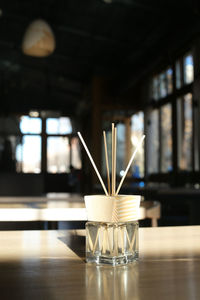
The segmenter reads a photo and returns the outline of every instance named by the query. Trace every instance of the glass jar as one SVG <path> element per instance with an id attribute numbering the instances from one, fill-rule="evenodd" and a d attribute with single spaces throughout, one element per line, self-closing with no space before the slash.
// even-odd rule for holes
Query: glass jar
<path id="1" fill-rule="evenodd" d="M 117 223 L 105 222 L 86 222 L 86 261 L 90 263 L 115 265 L 126 264 L 130 263 L 138 259 L 138 228 L 139 226 L 137 221 L 131 221 L 127 222 L 121 222 Z"/>

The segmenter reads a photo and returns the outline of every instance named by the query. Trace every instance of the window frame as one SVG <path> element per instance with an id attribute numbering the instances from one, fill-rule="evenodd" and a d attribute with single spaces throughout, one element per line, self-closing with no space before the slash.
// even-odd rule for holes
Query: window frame
<path id="1" fill-rule="evenodd" d="M 200 156 L 200 140 L 196 141 L 195 138 L 200 130 L 198 123 L 199 119 L 197 105 L 197 101 L 195 101 L 195 90 L 194 88 L 196 80 L 195 71 L 197 60 L 197 53 L 195 54 L 194 47 L 186 51 L 180 56 L 175 59 L 172 65 L 173 73 L 173 89 L 172 94 L 168 95 L 164 98 L 160 98 L 156 99 L 151 98 L 146 107 L 146 115 L 147 121 L 150 111 L 156 109 L 156 108 L 160 110 L 161 107 L 167 103 L 171 103 L 172 107 L 172 162 L 173 168 L 172 172 L 165 174 L 161 172 L 161 150 L 159 149 L 159 172 L 150 174 L 148 172 L 149 167 L 148 160 L 148 153 L 147 156 L 146 169 L 147 171 L 146 176 L 149 181 L 158 182 L 163 182 L 170 183 L 176 185 L 181 185 L 186 184 L 188 178 L 183 178 L 186 173 L 193 175 L 189 179 L 195 183 L 199 175 L 200 167 L 199 154 Z M 180 170 L 178 167 L 178 143 L 177 138 L 179 134 L 178 130 L 177 109 L 177 104 L 178 98 L 183 98 L 187 93 L 192 93 L 192 109 L 193 107 L 192 116 L 192 142 L 193 140 L 191 153 L 192 157 L 192 170 Z M 188 84 L 184 83 L 184 57 L 189 56 L 187 55 L 191 54 L 193 58 L 193 82 L 189 83 Z M 180 61 L 181 75 L 181 87 L 177 88 L 176 83 L 176 61 Z M 163 69 L 168 69 L 168 67 L 161 69 L 157 76 L 161 73 L 163 73 Z M 161 126 L 161 121 L 159 117 L 159 131 Z M 161 143 L 161 136 L 159 139 L 159 148 Z M 147 124 L 147 136 L 148 134 L 148 122 Z M 153 81 L 154 75 L 151 80 Z M 146 152 L 148 149 L 146 146 Z M 179 174 L 181 176 L 176 176 Z M 153 92 L 150 93 L 153 95 Z M 199 52 L 198 55 L 199 58 Z"/>
<path id="2" fill-rule="evenodd" d="M 49 174 L 53 174 L 55 173 L 48 172 L 47 169 L 47 141 L 48 137 L 66 137 L 69 139 L 70 157 L 70 161 L 69 165 L 71 165 L 72 161 L 72 151 L 71 142 L 74 137 L 76 137 L 77 136 L 73 133 L 65 134 L 47 134 L 46 129 L 46 122 L 49 117 L 46 117 L 42 116 L 39 112 L 39 116 L 35 117 L 34 116 L 30 116 L 30 114 L 24 114 L 19 117 L 25 116 L 29 116 L 31 118 L 40 118 L 42 123 L 41 129 L 41 133 L 21 133 L 21 135 L 22 141 L 24 136 L 40 136 L 41 138 L 41 155 L 40 172 L 38 173 L 37 174 L 45 173 Z M 23 172 L 23 166 L 22 168 L 23 163 L 23 159 L 20 170 L 16 173 L 23 174 L 35 174 L 35 173 L 30 172 L 28 173 Z M 65 115 L 61 115 L 63 116 L 55 117 L 53 118 L 58 119 L 61 117 L 69 117 Z M 66 174 L 69 172 L 61 172 L 63 173 L 58 173 L 61 174 Z"/>

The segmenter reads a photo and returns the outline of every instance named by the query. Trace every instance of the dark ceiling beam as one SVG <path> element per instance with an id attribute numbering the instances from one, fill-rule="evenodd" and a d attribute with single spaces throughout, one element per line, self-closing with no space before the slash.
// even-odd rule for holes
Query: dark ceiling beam
<path id="1" fill-rule="evenodd" d="M 157 15 L 162 14 L 167 11 L 175 11 L 180 12 L 180 3 L 179 1 L 169 0 L 162 2 L 164 1 L 154 1 L 128 0 L 112 0 L 112 4 L 119 4 L 128 6 L 134 8 L 138 8 L 146 12 L 157 14 Z M 192 8 L 195 7 L 195 1 L 183 1 L 185 0 L 181 1 L 181 8 L 182 12 L 183 10 L 187 11 Z"/>
<path id="2" fill-rule="evenodd" d="M 31 93 L 32 94 L 36 95 L 36 98 L 42 95 L 46 97 L 50 96 L 55 95 L 59 96 L 59 99 L 61 99 L 67 103 L 76 101 L 74 102 L 80 101 L 82 93 L 78 93 L 74 90 L 71 90 L 60 87 L 57 87 L 50 84 L 42 84 L 36 83 L 33 81 L 29 80 L 26 82 L 22 82 L 22 81 L 21 77 L 20 80 L 16 81 L 14 85 L 13 84 L 13 77 L 11 81 L 2 78 L 3 82 L 4 90 L 1 91 L 1 95 L 4 96 L 6 92 L 7 95 L 11 92 L 15 91 L 18 93 L 23 93 L 27 95 L 28 97 Z"/>
<path id="3" fill-rule="evenodd" d="M 56 89 L 62 91 L 66 93 L 67 92 L 76 95 L 81 95 L 83 91 L 83 84 L 76 80 L 66 77 L 62 75 L 56 76 L 55 74 L 49 73 L 37 68 L 34 69 L 29 66 L 22 66 L 21 70 L 20 72 L 22 76 L 30 76 L 27 81 L 31 81 L 31 76 L 33 78 L 38 74 L 42 75 L 44 83 L 44 86 L 50 86 L 53 88 L 51 89 Z M 25 80 L 27 79 L 25 78 L 21 77 Z"/>
<path id="4" fill-rule="evenodd" d="M 76 115 L 77 105 L 79 105 L 79 99 L 77 98 L 71 97 L 59 92 L 55 92 L 47 94 L 45 93 L 40 93 L 37 89 L 31 88 L 33 89 L 21 90 L 16 88 L 14 89 L 10 89 L 9 92 L 2 96 L 4 100 L 1 104 L 1 112 L 17 112 L 19 113 L 23 111 L 29 111 L 33 109 L 43 110 L 41 109 L 47 110 L 51 109 L 63 112 L 68 112 L 69 115 Z"/>
<path id="5" fill-rule="evenodd" d="M 74 58 L 67 56 L 62 56 L 58 54 L 54 54 L 50 57 L 49 57 L 39 60 L 37 58 L 29 57 L 24 56 L 26 55 L 21 54 L 19 61 L 22 65 L 22 66 L 37 70 L 40 70 L 44 72 L 53 74 L 56 76 L 61 76 L 67 80 L 69 80 L 75 84 L 79 85 L 83 85 L 85 81 L 85 78 L 82 78 L 80 72 L 72 72 L 71 69 L 71 65 L 73 65 L 73 69 L 76 70 L 76 68 L 80 69 L 87 70 L 88 66 L 88 62 L 83 62 L 76 59 L 74 63 Z M 67 66 L 70 65 L 70 67 Z"/>
<path id="6" fill-rule="evenodd" d="M 103 42 L 103 43 L 108 44 L 110 44 L 108 46 L 111 44 L 117 46 L 118 44 L 121 48 L 124 47 L 126 47 L 125 48 L 130 46 L 130 40 L 127 40 L 115 39 L 110 36 L 107 36 L 95 33 L 91 27 L 91 32 L 78 28 L 75 28 L 71 26 L 67 25 L 66 26 L 58 24 L 51 22 L 51 25 L 55 33 L 57 32 L 60 35 L 66 33 L 82 37 L 86 39 Z M 7 22 L 13 22 L 15 25 L 15 19 L 17 19 L 21 21 L 17 26 L 21 26 L 21 30 L 20 30 L 22 34 L 25 32 L 24 23 L 29 23 L 30 21 L 30 17 L 26 17 L 25 15 L 18 14 L 14 14 L 7 13 L 3 16 L 5 20 L 8 19 Z M 134 42 L 134 38 L 132 41 Z"/>
<path id="7" fill-rule="evenodd" d="M 10 103 L 10 105 L 3 104 L 1 108 L 1 116 L 2 114 L 5 115 L 14 113 L 17 114 L 22 114 L 27 113 L 31 110 L 36 110 L 40 111 L 45 110 L 45 111 L 50 110 L 60 112 L 64 115 L 66 115 L 70 117 L 76 116 L 77 112 L 76 113 L 76 108 L 74 105 L 70 105 L 66 106 L 62 104 L 57 105 L 56 102 L 46 102 L 38 103 L 32 102 L 28 103 L 24 101 L 24 102 L 19 105 L 9 97 L 8 98 L 7 96 L 6 101 Z"/>
<path id="8" fill-rule="evenodd" d="M 52 65 L 51 61 L 47 60 L 45 66 L 44 63 L 41 67 L 41 61 L 36 59 L 32 60 L 28 58 L 30 57 L 22 58 L 24 54 L 20 54 L 16 53 L 16 50 L 12 51 L 7 51 L 7 53 L 1 51 L 1 48 L 0 51 L 0 70 L 12 72 L 12 71 L 16 72 L 16 67 L 18 67 L 18 71 L 23 72 L 23 70 L 33 71 L 39 72 L 43 74 L 48 77 L 53 78 L 57 81 L 59 80 L 63 80 L 67 85 L 72 86 L 78 91 L 81 91 L 83 86 L 83 82 L 79 79 L 78 78 L 74 78 L 71 76 L 67 76 L 61 71 L 63 70 L 58 68 L 54 68 L 54 64 Z M 14 70 L 12 67 L 15 66 Z M 62 68 L 66 68 L 66 66 L 64 67 Z M 48 66 L 51 65 L 51 67 Z"/>
<path id="9" fill-rule="evenodd" d="M 83 93 L 79 90 L 72 88 L 69 87 L 71 86 L 67 86 L 61 87 L 63 86 L 57 86 L 54 84 L 52 84 L 52 81 L 53 80 L 38 84 L 34 82 L 34 78 L 32 77 L 31 79 L 31 75 L 27 80 L 27 78 L 23 79 L 23 73 L 19 75 L 22 77 L 15 82 L 15 77 L 11 77 L 11 79 L 7 78 L 1 77 L 1 83 L 3 80 L 3 85 L 7 88 L 5 89 L 9 89 L 13 87 L 13 85 L 15 86 L 19 83 L 21 87 L 21 91 L 23 92 L 26 88 L 30 91 L 31 87 L 33 87 L 37 88 L 38 92 L 42 92 L 41 93 L 46 90 L 49 90 L 49 92 L 54 92 L 54 91 L 62 93 L 67 97 L 69 96 L 73 96 L 75 98 L 80 98 L 82 94 Z M 10 85 L 11 83 L 11 87 Z"/>
<path id="10" fill-rule="evenodd" d="M 102 36 L 104 35 L 95 34 L 94 32 L 90 32 L 79 29 L 78 29 L 71 27 L 58 25 L 54 25 L 54 27 L 60 31 L 66 32 L 71 34 L 76 35 L 89 39 L 103 42 L 103 43 L 120 45 L 120 47 L 129 47 L 130 45 L 130 41 L 121 40 L 113 39 L 112 37 Z M 53 24 L 52 25 L 53 27 Z"/>
<path id="11" fill-rule="evenodd" d="M 51 86 L 43 86 L 36 84 L 31 85 L 27 85 L 23 87 L 21 87 L 18 85 L 14 85 L 14 86 L 7 84 L 6 86 L 6 90 L 2 90 L 0 94 L 3 95 L 16 92 L 17 94 L 22 93 L 23 93 L 27 96 L 31 95 L 35 95 L 36 98 L 42 95 L 46 97 L 47 96 L 56 95 L 60 97 L 58 98 L 63 100 L 61 101 L 74 101 L 78 102 L 81 98 L 81 95 L 79 94 L 74 93 L 73 91 L 67 92 L 66 91 L 62 89 L 58 89 Z"/>
<path id="12" fill-rule="evenodd" d="M 112 4 L 118 4 L 127 6 L 141 9 L 142 10 L 148 11 L 152 13 L 159 14 L 161 11 L 161 7 L 155 6 L 152 4 L 152 1 L 150 4 L 144 3 L 144 0 L 143 2 L 139 0 L 138 1 L 132 0 L 112 0 Z"/>

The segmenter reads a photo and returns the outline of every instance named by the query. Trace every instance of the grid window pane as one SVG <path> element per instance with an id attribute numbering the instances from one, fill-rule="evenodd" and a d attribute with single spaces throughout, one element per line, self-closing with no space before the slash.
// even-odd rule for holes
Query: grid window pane
<path id="1" fill-rule="evenodd" d="M 35 118 L 27 116 L 22 116 L 20 119 L 20 129 L 22 134 L 41 134 L 42 122 L 40 118 Z"/>
<path id="2" fill-rule="evenodd" d="M 69 139 L 66 137 L 48 137 L 47 140 L 47 171 L 50 173 L 60 173 L 69 172 L 70 162 L 70 152 Z"/>
<path id="3" fill-rule="evenodd" d="M 194 76 L 193 58 L 193 57 L 190 53 L 189 55 L 185 56 L 184 59 L 184 82 L 185 84 L 189 84 L 189 83 L 193 82 Z"/>
<path id="4" fill-rule="evenodd" d="M 173 92 L 173 71 L 171 67 L 168 68 L 168 69 L 153 78 L 152 83 L 152 98 L 155 100 L 157 100 L 165 97 Z"/>
<path id="5" fill-rule="evenodd" d="M 125 169 L 125 147 L 126 143 L 125 139 L 126 135 L 126 129 L 124 124 L 122 123 L 118 123 L 116 127 L 117 127 L 117 152 L 116 157 L 117 163 L 116 168 L 116 172 L 118 175 L 122 174 L 122 173 Z"/>
<path id="6" fill-rule="evenodd" d="M 155 109 L 150 113 L 149 126 L 148 128 L 149 132 L 148 136 L 147 137 L 147 149 L 148 149 L 147 153 L 148 169 L 148 173 L 150 174 L 159 172 L 158 171 L 158 165 L 159 145 L 159 113 L 157 109 Z"/>
<path id="7" fill-rule="evenodd" d="M 24 135 L 26 136 L 23 136 L 22 144 L 19 144 L 16 149 L 17 170 L 21 171 L 25 173 L 40 173 L 41 171 L 41 138 L 42 137 L 38 136 Z"/>
<path id="8" fill-rule="evenodd" d="M 167 74 L 164 73 L 160 74 L 159 79 L 159 85 L 160 89 L 159 98 L 163 98 L 167 96 L 167 88 L 166 79 L 166 75 Z"/>
<path id="9" fill-rule="evenodd" d="M 143 135 L 144 131 L 144 114 L 143 112 L 139 112 L 139 113 L 132 116 L 131 121 L 132 126 L 131 127 L 132 132 L 131 134 L 132 150 L 132 154 L 133 152 L 137 146 Z M 144 142 L 138 151 L 133 162 L 132 172 L 133 176 L 134 177 L 139 178 L 144 176 Z"/>
<path id="10" fill-rule="evenodd" d="M 183 97 L 185 98 L 180 98 L 177 100 L 178 124 L 178 159 L 179 169 L 182 170 L 192 170 L 192 145 L 193 129 L 192 114 L 193 116 L 192 101 L 192 94 L 188 94 Z"/>
<path id="11" fill-rule="evenodd" d="M 168 172 L 172 170 L 172 113 L 171 104 L 167 104 L 163 106 L 162 105 L 161 112 L 161 172 Z"/>
<path id="12" fill-rule="evenodd" d="M 168 68 L 166 72 L 167 80 L 167 93 L 170 94 L 173 92 L 173 71 L 170 67 L 169 70 Z"/>
<path id="13" fill-rule="evenodd" d="M 154 77 L 153 79 L 152 92 L 152 98 L 155 100 L 159 99 L 158 98 L 158 90 L 159 84 L 158 77 Z"/>
<path id="14" fill-rule="evenodd" d="M 76 169 L 81 169 L 82 165 L 81 158 L 80 150 L 80 146 L 78 138 L 72 138 L 71 141 L 71 165 Z"/>
<path id="15" fill-rule="evenodd" d="M 182 84 L 181 79 L 181 65 L 180 61 L 177 61 L 176 64 L 176 87 L 177 89 L 181 88 Z"/>
<path id="16" fill-rule="evenodd" d="M 72 133 L 72 127 L 70 119 L 66 117 L 63 117 L 59 118 L 48 118 L 46 122 L 46 130 L 47 134 L 68 134 Z"/>

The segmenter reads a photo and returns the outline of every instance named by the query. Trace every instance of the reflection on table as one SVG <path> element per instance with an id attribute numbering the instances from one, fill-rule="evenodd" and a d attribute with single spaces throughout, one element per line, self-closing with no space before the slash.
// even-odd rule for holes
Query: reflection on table
<path id="1" fill-rule="evenodd" d="M 84 251 L 85 247 L 85 231 L 24 231 L 0 232 L 0 260 L 1 266 L 0 279 L 1 299 L 85 299 L 89 300 L 112 299 L 134 299 L 138 300 L 149 299 L 175 299 L 188 300 L 200 298 L 200 226 L 173 227 L 139 228 L 139 246 L 140 258 L 138 262 L 125 266 L 114 267 L 108 266 L 98 266 L 86 264 Z"/>

